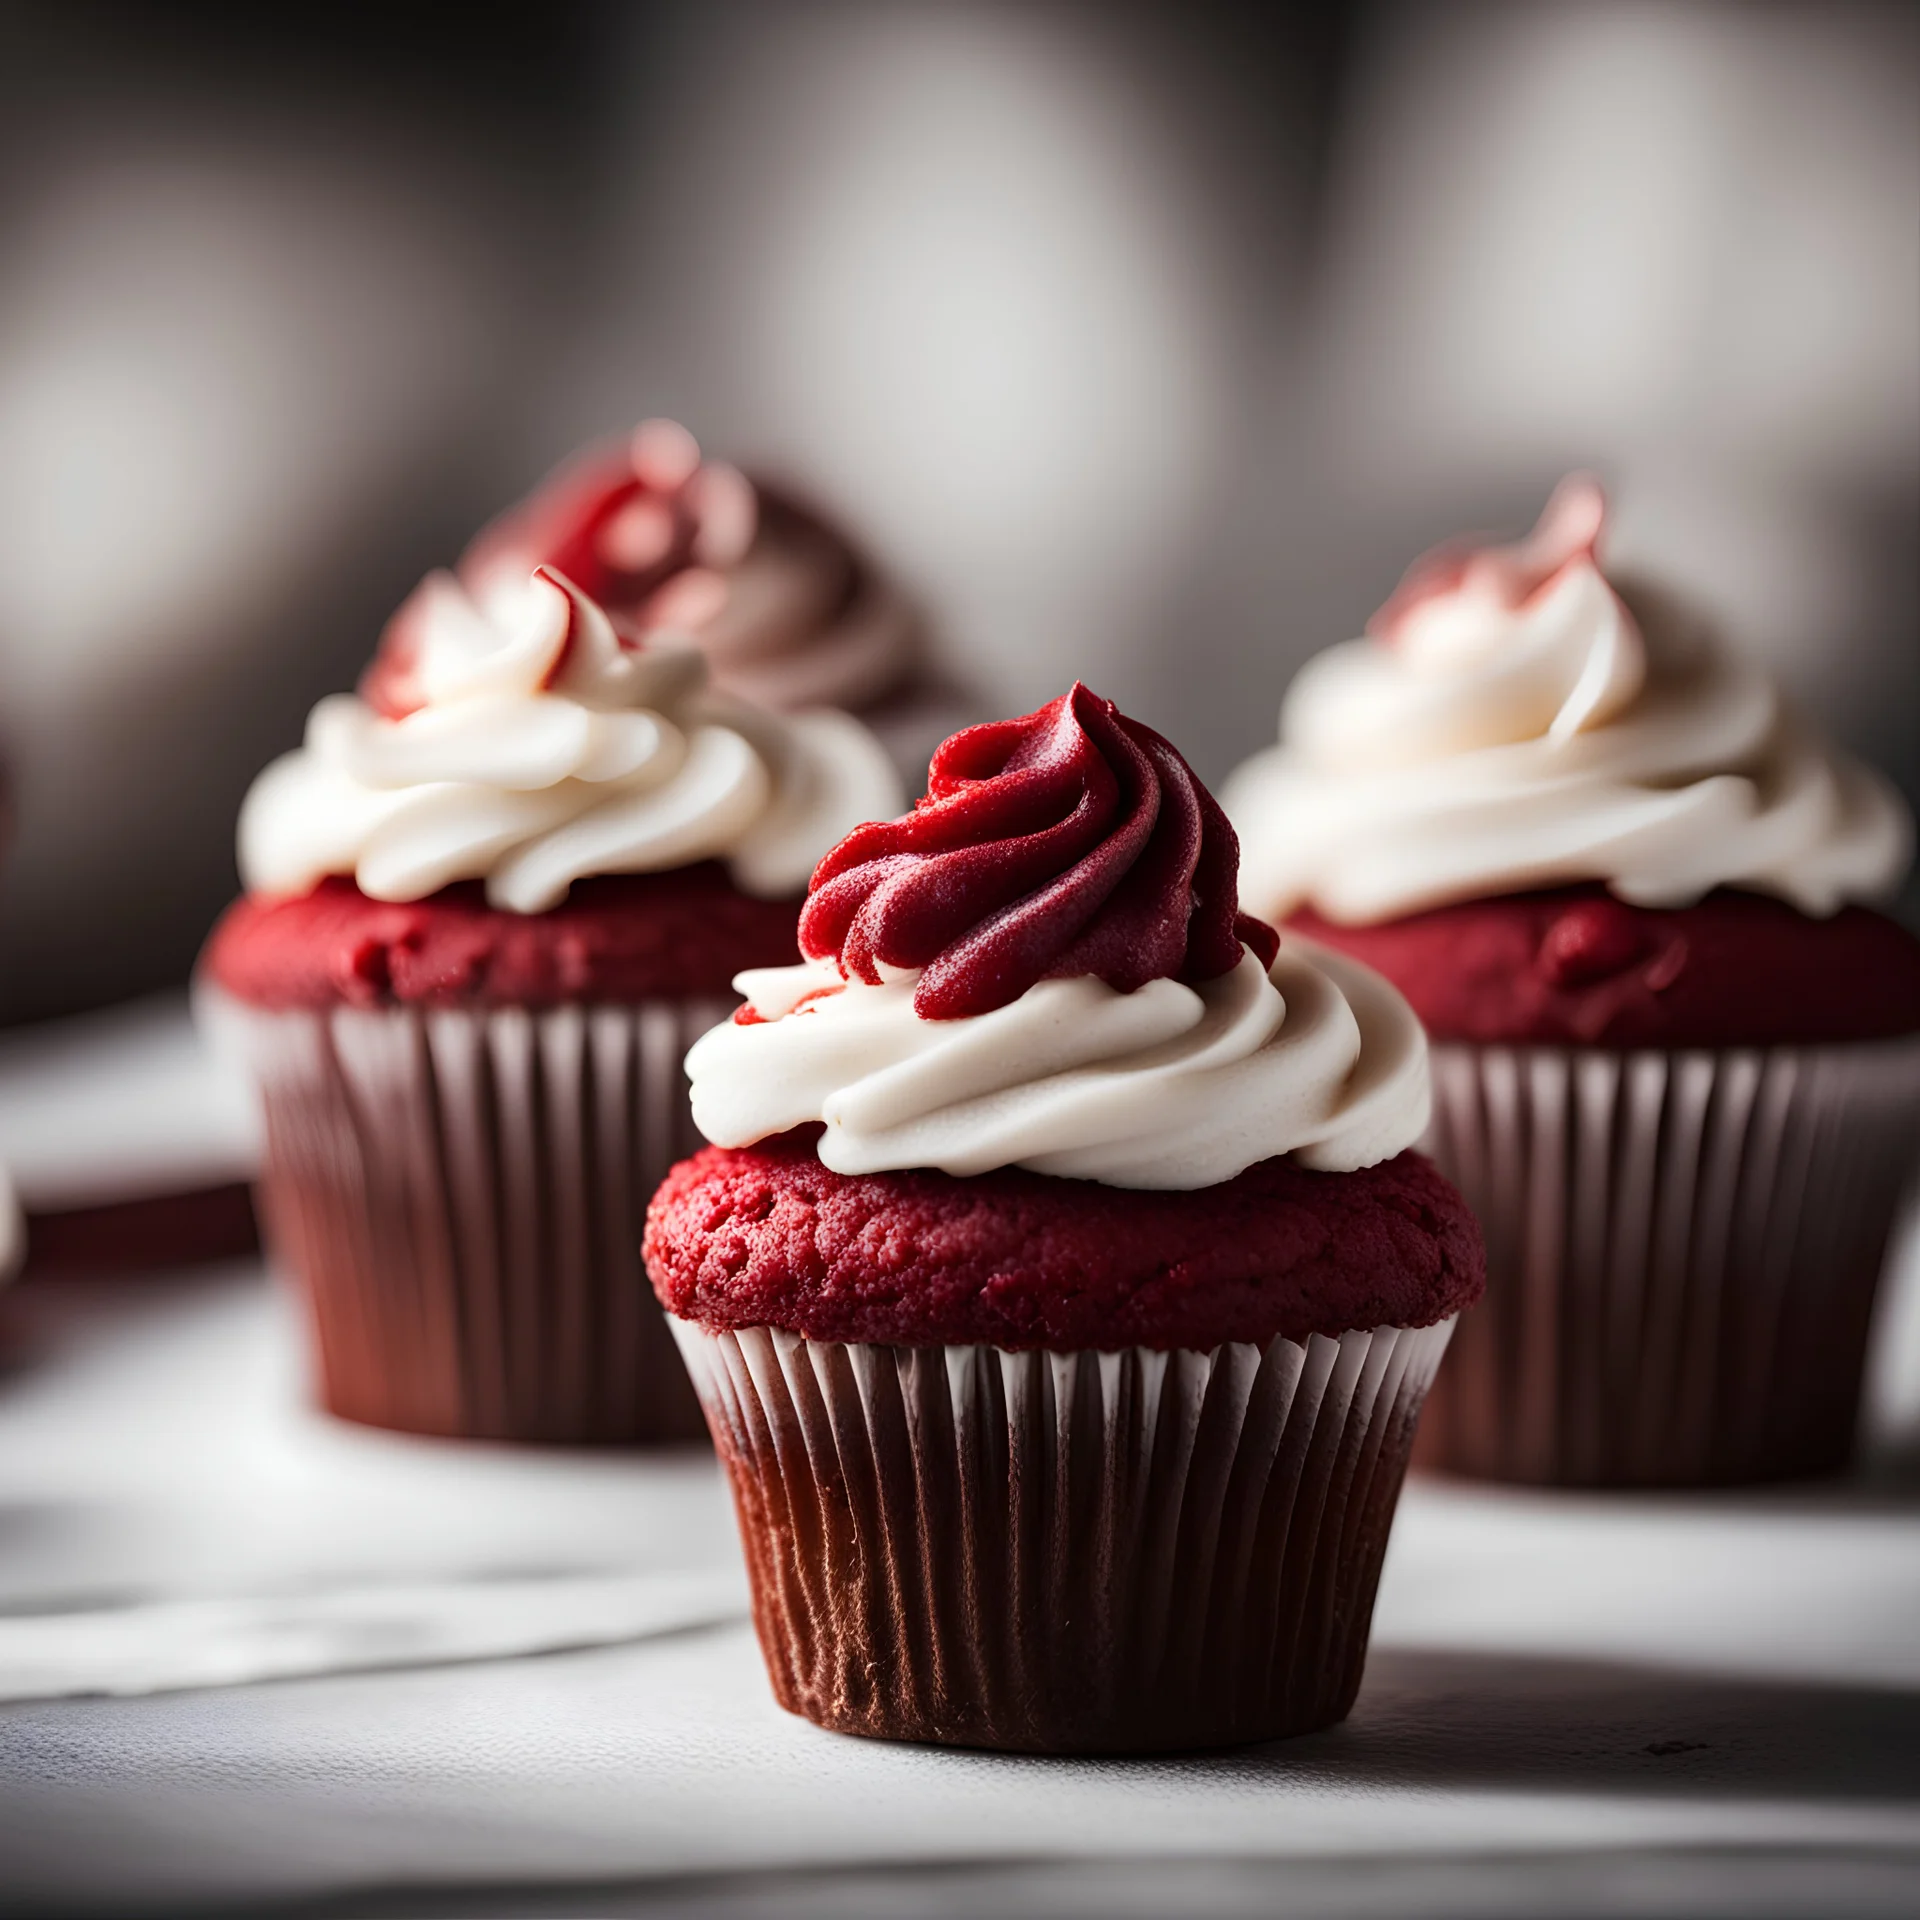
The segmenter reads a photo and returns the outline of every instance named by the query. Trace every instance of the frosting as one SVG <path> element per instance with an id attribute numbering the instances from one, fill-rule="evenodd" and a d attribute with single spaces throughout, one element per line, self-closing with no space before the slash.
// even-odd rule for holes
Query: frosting
<path id="1" fill-rule="evenodd" d="M 757 703 L 783 710 L 819 703 L 862 710 L 899 688 L 921 661 L 920 622 L 910 603 L 855 552 L 838 531 L 798 501 L 759 481 L 757 534 L 745 555 L 725 573 L 726 596 L 695 636 L 710 662 L 715 683 Z"/>
<path id="2" fill-rule="evenodd" d="M 1417 1141 L 1429 1117 L 1425 1036 L 1404 1000 L 1376 973 L 1333 952 L 1290 939 L 1269 973 L 1260 956 L 1245 948 L 1233 970 L 1195 986 L 1161 976 L 1128 993 L 1090 977 L 1044 980 L 994 1011 L 958 1020 L 926 1020 L 915 1011 L 913 978 L 843 983 L 822 963 L 737 975 L 751 1018 L 717 1027 L 696 1043 L 687 1058 L 695 1123 L 718 1146 L 743 1146 L 807 1121 L 825 1122 L 817 1153 L 827 1167 L 845 1174 L 930 1166 L 962 1177 L 1009 1165 L 1123 1187 L 1184 1190 L 1214 1185 L 1283 1152 L 1316 1169 L 1348 1171 L 1390 1158 Z"/>
<path id="3" fill-rule="evenodd" d="M 1179 754 L 1160 736 L 1079 685 L 1028 717 L 971 727 L 947 740 L 932 758 L 926 795 L 904 819 L 861 826 L 820 862 L 800 924 L 801 951 L 871 985 L 888 969 L 917 972 L 913 1009 L 923 1019 L 958 1018 L 1005 1006 L 1044 978 L 1092 976 L 1125 993 L 1159 977 L 1203 982 L 1238 966 L 1243 940 L 1270 961 L 1278 941 L 1272 930 L 1237 913 L 1234 831 Z"/>
<path id="4" fill-rule="evenodd" d="M 688 638 L 707 654 L 714 686 L 762 706 L 785 710 L 815 706 L 864 707 L 896 688 L 918 659 L 918 623 L 907 602 L 873 571 L 839 533 L 801 503 L 720 463 L 703 461 L 694 438 L 672 422 L 649 421 L 623 446 L 595 448 L 564 466 L 475 540 L 459 565 L 460 579 L 483 600 L 502 582 L 515 587 L 539 564 L 553 565 L 637 633 Z"/>
<path id="5" fill-rule="evenodd" d="M 687 1058 L 695 1122 L 716 1145 L 743 1146 L 807 1122 L 821 1122 L 820 1160 L 842 1174 L 930 1166 L 962 1177 L 1009 1165 L 1125 1187 L 1187 1189 L 1214 1185 L 1281 1153 L 1330 1171 L 1372 1165 L 1412 1145 L 1428 1119 L 1425 1037 L 1403 999 L 1357 962 L 1278 937 L 1237 910 L 1234 833 L 1173 747 L 1080 686 L 1035 714 L 956 734 L 935 756 L 927 796 L 905 820 L 859 828 L 820 862 L 801 922 L 802 965 L 739 974 L 742 1013 L 699 1040 Z"/>
<path id="6" fill-rule="evenodd" d="M 1276 919 L 1309 902 L 1332 922 L 1371 923 L 1456 900 L 1597 880 L 1637 906 L 1684 907 L 1721 885 L 1770 893 L 1817 917 L 1896 887 L 1911 855 L 1912 825 L 1899 795 L 1878 775 L 1818 738 L 1790 712 L 1766 675 L 1727 654 L 1658 595 L 1609 583 L 1596 558 L 1606 511 L 1597 485 L 1577 476 L 1558 488 L 1532 535 L 1512 548 L 1442 550 L 1418 562 L 1361 639 L 1328 649 L 1299 673 L 1282 709 L 1280 744 L 1245 763 L 1222 792 L 1242 839 L 1245 896 Z"/>
<path id="7" fill-rule="evenodd" d="M 549 476 L 531 495 L 478 534 L 458 563 L 459 580 L 482 601 L 501 589 L 515 590 L 538 565 L 554 567 L 641 637 L 656 633 L 695 634 L 727 599 L 725 570 L 746 556 L 754 541 L 757 512 L 753 488 L 736 469 L 704 460 L 692 435 L 672 421 L 649 420 L 622 445 L 593 447 Z"/>
<path id="8" fill-rule="evenodd" d="M 899 810 L 904 799 L 884 752 L 857 720 L 829 710 L 772 716 L 704 691 L 704 658 L 690 647 L 636 643 L 566 576 L 544 566 L 513 589 L 496 577 L 481 601 L 447 573 L 431 575 L 394 617 L 358 695 L 331 696 L 312 710 L 303 747 L 267 768 L 242 805 L 238 846 L 243 881 L 254 894 L 301 894 L 329 874 L 349 875 L 376 900 L 413 901 L 459 880 L 482 879 L 491 905 L 528 913 L 552 907 L 585 874 L 652 872 L 721 857 L 743 891 L 770 899 L 800 892 L 818 855 L 857 822 Z"/>

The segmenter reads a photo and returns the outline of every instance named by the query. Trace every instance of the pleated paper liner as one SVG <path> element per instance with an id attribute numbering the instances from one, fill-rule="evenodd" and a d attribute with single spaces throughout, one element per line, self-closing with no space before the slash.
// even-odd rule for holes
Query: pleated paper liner
<path id="1" fill-rule="evenodd" d="M 1880 1043 L 1694 1052 L 1440 1045 L 1433 1048 L 1434 1120 L 1424 1147 L 1461 1189 L 1486 1232 L 1488 1291 L 1456 1339 L 1421 1428 L 1419 1464 L 1509 1481 L 1606 1486 L 1679 1486 L 1758 1481 L 1834 1471 L 1853 1448 L 1873 1301 L 1900 1195 L 1920 1153 L 1920 1037 Z"/>
<path id="2" fill-rule="evenodd" d="M 889 1738 L 1032 1752 L 1132 1752 L 1211 1747 L 1306 1732 L 1343 1718 L 1359 1687 L 1380 1567 L 1422 1400 L 1453 1324 L 1177 1352 L 1049 1353 L 817 1343 L 766 1328 L 720 1333 L 673 1321 L 734 1489 L 760 1640 L 780 1704 L 830 1729 Z"/>
<path id="3" fill-rule="evenodd" d="M 320 1396 L 333 1413 L 373 1425 L 446 1436 L 575 1444 L 654 1442 L 705 1437 L 700 1411 L 638 1256 L 647 1202 L 670 1165 L 702 1144 L 691 1122 L 682 1059 L 693 1039 L 730 1012 L 731 1001 L 705 999 L 557 1009 L 262 1011 L 203 986 L 200 1009 L 223 1045 L 239 1050 L 263 1097 L 267 1142 L 261 1190 L 266 1230 L 279 1260 L 302 1286 L 315 1332 Z"/>

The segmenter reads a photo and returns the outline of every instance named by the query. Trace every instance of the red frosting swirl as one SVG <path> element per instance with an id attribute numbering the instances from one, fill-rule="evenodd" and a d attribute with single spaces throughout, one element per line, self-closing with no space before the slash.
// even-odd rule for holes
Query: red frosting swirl
<path id="1" fill-rule="evenodd" d="M 1216 803 L 1171 744 L 1077 683 L 1071 691 L 1029 716 L 972 727 L 947 739 L 931 760 L 927 795 L 900 821 L 862 825 L 825 856 L 816 869 L 800 925 L 801 949 L 812 958 L 834 957 L 848 976 L 876 984 L 882 967 L 921 970 L 913 1005 L 921 1018 L 966 1018 L 1009 1004 L 1042 978 L 1093 976 L 1126 993 L 1158 977 L 1198 983 L 1236 967 L 1245 943 L 1270 966 L 1280 944 L 1273 928 L 1237 911 L 1238 838 Z"/>
<path id="2" fill-rule="evenodd" d="M 728 598 L 722 570 L 738 561 L 753 541 L 756 509 L 753 489 L 736 469 L 703 459 L 691 434 L 671 420 L 643 422 L 626 443 L 589 450 L 549 477 L 531 496 L 485 528 L 462 555 L 458 574 L 475 591 L 497 572 L 517 581 L 543 563 L 565 575 L 616 616 L 637 628 L 697 629 L 713 618 Z"/>

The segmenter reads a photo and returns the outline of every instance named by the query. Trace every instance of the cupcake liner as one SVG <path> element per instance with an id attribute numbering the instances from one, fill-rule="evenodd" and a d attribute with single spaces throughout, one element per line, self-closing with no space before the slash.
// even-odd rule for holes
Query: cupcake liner
<path id="1" fill-rule="evenodd" d="M 1195 1351 L 1009 1352 L 985 1346 L 919 1348 L 815 1342 L 767 1328 L 719 1332 L 672 1321 L 734 1489 L 761 1645 L 780 1704 L 830 1729 L 883 1737 L 1036 1752 L 1127 1752 L 1226 1745 L 1309 1731 L 1344 1717 L 1359 1686 L 1379 1572 L 1419 1410 L 1453 1323 Z"/>
<path id="2" fill-rule="evenodd" d="M 671 1164 L 702 1144 L 692 1123 L 681 1060 L 692 1040 L 731 1011 L 732 1001 L 706 998 L 549 1009 L 262 1010 L 206 989 L 201 1006 L 220 1043 L 237 1052 L 262 1095 L 267 1143 L 260 1189 L 268 1238 L 305 1293 L 316 1337 L 320 1394 L 330 1411 L 369 1424 L 448 1436 L 546 1442 L 611 1443 L 701 1438 L 704 1423 L 638 1256 L 647 1202 Z"/>
<path id="3" fill-rule="evenodd" d="M 1920 1151 L 1920 1036 L 1882 1043 L 1696 1051 L 1438 1045 L 1433 1048 L 1434 1118 L 1424 1147 L 1460 1188 L 1485 1229 L 1489 1284 L 1437 1380 L 1417 1459 L 1450 1471 L 1532 1483 L 1677 1486 L 1764 1480 L 1834 1470 L 1853 1444 L 1874 1294 L 1901 1192 Z"/>

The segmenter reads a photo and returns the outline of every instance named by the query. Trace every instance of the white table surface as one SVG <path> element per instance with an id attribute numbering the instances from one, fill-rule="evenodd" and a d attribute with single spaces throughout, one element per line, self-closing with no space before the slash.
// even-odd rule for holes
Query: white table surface
<path id="1" fill-rule="evenodd" d="M 1395 1528 L 1363 1697 L 1342 1729 L 1237 1755 L 1140 1762 L 1060 1762 L 888 1746 L 823 1734 L 774 1708 L 749 1630 L 737 1621 L 575 1651 L 116 1698 L 51 1699 L 0 1706 L 0 1911 L 117 1913 L 291 1910 L 311 1914 L 1909 1914 L 1920 1910 L 1920 1496 L 1893 1483 L 1697 1500 L 1546 1497 L 1414 1483 Z M 305 1410 L 296 1327 L 279 1291 L 250 1266 L 165 1281 L 32 1283 L 9 1303 L 7 1372 L 0 1379 L 0 1670 L 12 1621 L 176 1619 L 207 1602 L 390 1594 L 398 1616 L 424 1593 L 494 1594 L 520 1624 L 631 1590 L 656 1577 L 705 1581 L 709 1619 L 738 1607 L 731 1517 L 710 1459 L 467 1448 L 352 1429 Z"/>
<path id="2" fill-rule="evenodd" d="M 93 1206 L 222 1185 L 251 1178 L 258 1158 L 258 1122 L 242 1080 L 213 1059 L 192 1019 L 185 991 L 159 994 L 76 1017 L 0 1032 L 0 1158 L 28 1212 Z"/>

